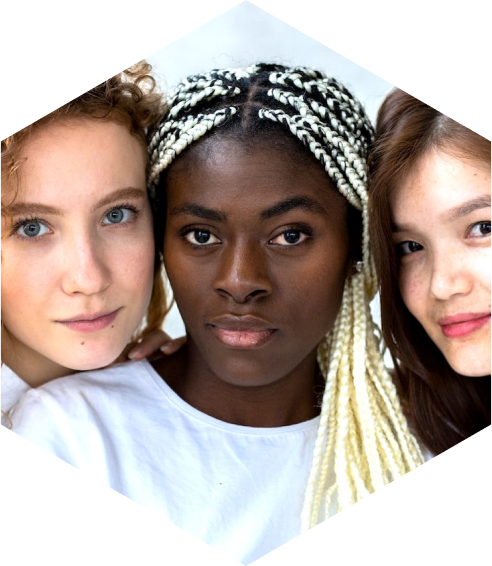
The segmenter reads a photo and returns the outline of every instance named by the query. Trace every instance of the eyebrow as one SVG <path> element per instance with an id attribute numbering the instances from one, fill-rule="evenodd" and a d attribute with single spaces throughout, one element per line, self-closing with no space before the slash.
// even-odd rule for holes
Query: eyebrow
<path id="1" fill-rule="evenodd" d="M 261 218 L 265 220 L 284 214 L 295 209 L 301 209 L 320 214 L 326 214 L 326 210 L 316 201 L 310 197 L 296 196 L 285 200 L 265 210 L 261 214 Z"/>
<path id="2" fill-rule="evenodd" d="M 466 216 L 472 212 L 479 209 L 486 208 L 491 206 L 491 195 L 485 195 L 472 199 L 453 209 L 448 213 L 449 220 L 455 220 Z"/>
<path id="3" fill-rule="evenodd" d="M 35 202 L 15 202 L 8 207 L 9 214 L 13 215 L 30 214 L 47 214 L 59 216 L 63 216 L 63 212 L 59 209 L 55 207 Z M 136 198 L 141 198 L 145 197 L 145 190 L 131 187 L 119 189 L 114 191 L 100 200 L 94 205 L 93 210 L 97 210 L 97 209 L 110 204 L 118 200 Z"/>
<path id="4" fill-rule="evenodd" d="M 308 197 L 300 196 L 287 199 L 276 204 L 261 212 L 260 216 L 262 220 L 266 220 L 278 216 L 295 209 L 302 209 L 321 214 L 326 214 L 326 210 L 316 201 Z M 222 222 L 226 221 L 226 215 L 216 210 L 191 203 L 185 203 L 175 207 L 169 212 L 170 216 L 191 215 L 211 221 Z"/>

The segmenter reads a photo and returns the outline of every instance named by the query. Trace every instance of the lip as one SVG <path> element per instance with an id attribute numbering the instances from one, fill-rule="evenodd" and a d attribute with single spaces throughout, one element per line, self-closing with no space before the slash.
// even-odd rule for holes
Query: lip
<path id="1" fill-rule="evenodd" d="M 69 319 L 63 320 L 57 320 L 56 322 L 68 328 L 77 332 L 93 332 L 104 329 L 114 321 L 122 307 L 110 312 L 103 312 L 77 315 Z"/>
<path id="2" fill-rule="evenodd" d="M 277 330 L 270 323 L 260 318 L 249 315 L 240 316 L 232 315 L 225 315 L 217 317 L 207 324 L 218 341 L 227 347 L 235 349 L 256 349 L 268 343 Z"/>
<path id="3" fill-rule="evenodd" d="M 485 312 L 481 313 L 460 313 L 455 315 L 444 317 L 438 320 L 438 323 L 444 335 L 448 338 L 458 338 L 466 336 L 481 328 L 489 322 L 491 316 L 490 312 Z"/>

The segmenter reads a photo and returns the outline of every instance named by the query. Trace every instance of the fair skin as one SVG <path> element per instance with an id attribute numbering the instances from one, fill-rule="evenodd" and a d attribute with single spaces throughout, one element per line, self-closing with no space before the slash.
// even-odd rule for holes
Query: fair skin
<path id="1" fill-rule="evenodd" d="M 305 421 L 319 414 L 316 386 L 320 382 L 316 356 L 318 344 L 332 327 L 340 307 L 350 256 L 347 202 L 333 187 L 323 168 L 314 160 L 300 159 L 286 150 L 272 149 L 268 139 L 259 139 L 246 146 L 234 139 L 225 136 L 203 140 L 171 165 L 166 182 L 167 212 L 164 245 L 164 262 L 188 335 L 187 345 L 173 358 L 154 364 L 157 371 L 182 398 L 200 411 L 227 422 L 253 427 L 278 427 Z"/>
<path id="2" fill-rule="evenodd" d="M 400 257 L 400 290 L 407 308 L 420 323 L 455 371 L 465 376 L 481 376 L 491 374 L 491 340 L 490 317 L 491 309 L 490 198 L 490 164 L 431 149 L 419 162 L 391 197 L 395 241 Z"/>
<path id="3" fill-rule="evenodd" d="M 23 146 L 20 157 L 25 159 L 20 165 L 16 196 L 10 207 L 11 219 L 2 217 L 2 360 L 33 387 L 76 370 L 94 369 L 111 364 L 122 351 L 143 318 L 151 295 L 154 264 L 154 248 L 151 211 L 146 192 L 144 147 L 122 126 L 112 122 L 87 119 L 73 119 L 45 126 L 35 131 Z M 6 190 L 2 195 L 11 204 L 13 191 Z"/>

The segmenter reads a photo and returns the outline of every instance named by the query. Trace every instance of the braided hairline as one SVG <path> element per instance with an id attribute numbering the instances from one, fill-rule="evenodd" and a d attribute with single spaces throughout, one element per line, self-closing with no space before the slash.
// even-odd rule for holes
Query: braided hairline
<path id="1" fill-rule="evenodd" d="M 237 79 L 248 77 L 259 69 L 259 66 L 253 66 L 245 70 L 237 70 L 213 71 L 205 75 L 192 77 L 177 87 L 170 101 L 171 110 L 168 117 L 176 118 L 178 114 L 186 111 L 204 99 L 210 100 L 215 97 L 229 95 L 238 93 L 238 87 L 225 87 L 221 78 L 217 80 L 214 76 L 226 76 L 230 77 L 235 73 Z M 365 193 L 365 158 L 363 163 L 344 146 L 346 155 L 338 157 L 336 166 L 327 168 L 328 173 L 343 192 L 352 193 L 351 185 L 357 185 L 362 186 Z M 169 132 L 172 126 L 168 119 L 154 136 L 149 145 L 149 149 L 153 151 L 151 155 L 151 172 L 150 182 L 156 181 L 159 173 L 171 163 L 173 158 L 169 153 L 164 157 L 163 146 L 169 149 L 169 143 L 178 143 Z M 286 69 L 282 74 L 276 73 L 275 77 L 277 81 L 283 81 L 291 75 L 296 79 L 292 82 L 299 82 L 300 70 L 311 76 L 320 77 L 319 73 L 301 68 L 299 69 Z M 354 163 L 359 174 L 352 180 L 348 177 L 353 175 L 354 168 L 344 166 L 346 161 Z M 347 177 L 347 183 L 337 183 L 337 178 L 341 175 Z M 313 131 L 319 136 L 326 132 L 315 127 Z M 338 92 L 339 98 L 349 99 L 345 92 Z M 353 197 L 349 198 L 352 205 L 360 209 Z M 193 92 L 200 85 L 205 88 L 199 93 Z M 332 80 L 331 81 L 341 91 L 342 87 Z M 333 119 L 337 124 L 341 123 L 333 115 Z M 192 91 L 191 97 L 182 99 L 185 93 L 188 97 Z M 340 133 L 347 135 L 342 128 Z M 336 146 L 332 144 L 332 152 Z M 359 182 L 359 175 L 363 176 Z M 350 135 L 348 140 L 354 136 Z M 271 79 L 273 74 L 269 74 Z M 302 100 L 298 99 L 302 105 Z M 264 117 L 260 112 L 260 117 Z"/>
<path id="2" fill-rule="evenodd" d="M 377 284 L 374 262 L 369 245 L 366 176 L 366 161 L 367 147 L 372 138 L 372 128 L 359 103 L 353 99 L 343 86 L 315 71 L 303 68 L 285 69 L 278 66 L 267 76 L 270 84 L 300 89 L 304 92 L 300 96 L 277 87 L 268 89 L 267 96 L 284 106 L 284 110 L 260 107 L 258 118 L 280 122 L 307 147 L 323 166 L 341 193 L 357 208 L 362 211 L 362 247 L 363 271 L 346 280 L 341 307 L 330 338 L 319 344 L 318 362 L 326 381 L 312 463 L 302 516 L 303 528 L 315 526 L 323 507 L 327 515 L 336 498 L 339 510 L 420 464 L 422 459 L 417 443 L 409 431 L 391 378 L 384 366 L 368 304 L 376 292 Z M 233 104 L 233 98 L 242 90 L 243 80 L 256 73 L 268 70 L 268 66 L 254 65 L 244 70 L 226 69 L 192 77 L 177 87 L 171 101 L 171 112 L 150 142 L 152 174 L 152 188 L 157 188 L 159 175 L 185 147 L 222 122 L 217 118 L 224 115 L 224 107 L 209 113 L 192 114 L 193 107 L 220 97 L 228 97 L 227 111 L 231 114 L 245 103 Z M 293 116 L 287 113 L 286 108 L 292 108 L 298 113 Z"/>

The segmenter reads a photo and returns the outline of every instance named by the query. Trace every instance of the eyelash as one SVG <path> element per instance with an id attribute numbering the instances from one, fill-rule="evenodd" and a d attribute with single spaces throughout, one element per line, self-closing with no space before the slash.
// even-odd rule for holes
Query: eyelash
<path id="1" fill-rule="evenodd" d="M 475 238 L 485 238 L 490 236 L 490 226 L 491 222 L 489 221 L 481 221 L 479 222 L 473 223 L 469 228 L 467 232 L 468 237 Z M 474 228 L 479 226 L 483 226 L 484 225 L 488 225 L 489 232 L 486 234 L 482 234 L 479 236 L 470 236 L 470 234 Z"/>
<path id="2" fill-rule="evenodd" d="M 283 229 L 275 236 L 269 239 L 268 243 L 275 246 L 285 248 L 296 248 L 307 243 L 313 236 L 313 231 L 309 226 L 303 225 L 293 225 Z M 203 249 L 218 244 L 217 242 L 209 244 L 205 243 L 200 245 L 189 241 L 187 237 L 191 233 L 200 231 L 209 233 L 212 236 L 220 240 L 210 229 L 197 226 L 187 226 L 180 231 L 180 236 L 184 239 L 186 243 L 194 249 Z M 287 244 L 272 244 L 272 241 L 288 232 L 298 232 L 308 237 L 299 243 Z"/>
<path id="3" fill-rule="evenodd" d="M 18 234 L 18 230 L 24 225 L 35 222 L 47 227 L 50 225 L 45 221 L 32 215 L 30 215 L 18 219 L 13 224 L 10 236 L 25 241 L 35 242 L 41 239 L 44 235 L 31 237 Z M 124 209 L 128 209 L 136 216 L 141 210 L 134 205 L 129 203 L 122 203 L 122 204 L 114 206 L 105 212 L 103 216 L 103 219 L 114 210 Z M 131 223 L 133 219 L 123 223 L 126 224 Z M 115 227 L 118 223 L 114 223 Z"/>
<path id="4" fill-rule="evenodd" d="M 491 221 L 480 221 L 472 224 L 468 227 L 467 232 L 467 238 L 477 239 L 486 238 L 490 237 L 490 227 Z M 403 242 L 398 243 L 396 247 L 398 257 L 402 258 L 413 254 L 424 249 L 418 242 L 408 240 Z M 477 236 L 472 236 L 471 233 L 473 229 L 482 226 L 488 226 L 489 232 L 484 234 L 481 234 Z M 403 253 L 403 247 L 411 244 L 415 244 L 421 248 L 412 252 Z"/>

